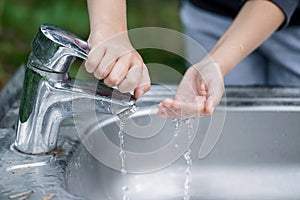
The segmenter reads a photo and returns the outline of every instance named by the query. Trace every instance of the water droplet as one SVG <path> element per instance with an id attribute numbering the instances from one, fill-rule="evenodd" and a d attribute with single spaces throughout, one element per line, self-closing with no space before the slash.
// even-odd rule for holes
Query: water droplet
<path id="1" fill-rule="evenodd" d="M 121 175 L 123 175 L 123 176 L 127 174 L 127 170 L 123 168 L 121 170 Z"/>
<path id="2" fill-rule="evenodd" d="M 123 194 L 123 198 L 121 199 L 125 200 L 129 200 L 129 188 L 125 186 L 122 187 Z"/>
<path id="3" fill-rule="evenodd" d="M 175 125 L 175 130 L 178 130 L 181 122 L 181 120 L 175 119 L 173 121 Z"/>
<path id="4" fill-rule="evenodd" d="M 129 191 L 128 187 L 124 186 L 122 188 L 123 191 L 128 192 Z"/>
<path id="5" fill-rule="evenodd" d="M 173 121 L 175 125 L 174 129 L 175 127 L 174 134 L 173 133 L 174 137 L 177 137 L 179 132 L 179 128 L 180 126 L 181 120 L 174 119 Z"/>
<path id="6" fill-rule="evenodd" d="M 79 162 L 75 162 L 75 166 L 76 168 L 80 168 L 80 163 Z"/>
<path id="7" fill-rule="evenodd" d="M 189 118 L 185 120 L 186 125 L 187 123 L 188 129 L 188 133 L 187 131 L 188 139 L 192 139 L 193 133 L 193 127 L 194 119 L 193 118 Z"/>

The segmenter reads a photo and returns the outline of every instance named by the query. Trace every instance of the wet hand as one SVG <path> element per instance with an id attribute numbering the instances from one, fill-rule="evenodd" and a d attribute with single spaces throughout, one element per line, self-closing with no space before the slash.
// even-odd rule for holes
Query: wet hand
<path id="1" fill-rule="evenodd" d="M 201 62 L 189 68 L 186 72 L 183 78 L 180 83 L 175 96 L 174 99 L 166 99 L 161 102 L 158 106 L 158 115 L 162 117 L 168 117 L 176 119 L 183 119 L 193 117 L 199 117 L 203 115 L 210 115 L 214 112 L 215 108 L 219 103 L 222 97 L 224 89 L 224 85 L 223 78 L 221 74 L 220 70 L 217 64 L 210 61 L 201 61 Z"/>

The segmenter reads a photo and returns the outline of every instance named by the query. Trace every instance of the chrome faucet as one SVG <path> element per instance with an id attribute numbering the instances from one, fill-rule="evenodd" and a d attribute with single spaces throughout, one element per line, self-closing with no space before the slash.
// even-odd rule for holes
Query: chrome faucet
<path id="1" fill-rule="evenodd" d="M 102 83 L 94 84 L 90 82 L 71 79 L 69 75 L 69 69 L 76 58 L 86 59 L 89 51 L 87 43 L 75 35 L 52 25 L 42 25 L 35 37 L 32 43 L 32 51 L 29 57 L 26 69 L 20 108 L 16 139 L 14 145 L 16 149 L 22 152 L 30 154 L 39 154 L 48 152 L 56 148 L 59 128 L 61 122 L 65 119 L 71 117 L 74 113 L 72 107 L 75 103 L 80 105 L 80 111 L 85 112 L 94 108 L 94 112 L 110 114 L 119 114 L 134 107 L 135 101 L 134 97 L 129 93 L 120 93 L 117 89 L 109 88 Z"/>

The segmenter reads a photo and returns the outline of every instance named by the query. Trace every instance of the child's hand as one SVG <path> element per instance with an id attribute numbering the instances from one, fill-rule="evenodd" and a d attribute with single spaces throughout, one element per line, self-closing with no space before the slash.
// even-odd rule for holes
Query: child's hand
<path id="1" fill-rule="evenodd" d="M 224 84 L 222 75 L 221 75 L 219 67 L 214 63 L 210 61 L 208 62 L 202 61 L 196 65 L 189 68 L 186 72 L 183 78 L 180 83 L 174 99 L 166 99 L 161 102 L 158 106 L 158 115 L 163 117 L 167 117 L 179 119 L 183 119 L 191 117 L 199 117 L 203 115 L 211 115 L 216 107 L 219 103 L 222 97 L 224 89 Z"/>
<path id="2" fill-rule="evenodd" d="M 111 36 L 112 37 L 106 37 L 107 34 L 102 32 L 103 33 L 91 33 L 89 40 L 89 43 L 91 50 L 88 56 L 88 59 L 84 66 L 89 73 L 93 73 L 95 77 L 102 80 L 103 79 L 105 84 L 111 87 L 116 86 L 122 92 L 128 92 L 134 89 L 134 94 L 135 98 L 139 98 L 146 92 L 150 89 L 150 80 L 147 68 L 138 52 L 133 48 L 128 37 L 126 32 Z"/>

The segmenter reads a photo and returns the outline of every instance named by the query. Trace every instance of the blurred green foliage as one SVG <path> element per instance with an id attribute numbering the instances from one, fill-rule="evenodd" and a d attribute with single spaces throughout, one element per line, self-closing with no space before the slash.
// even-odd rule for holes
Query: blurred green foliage
<path id="1" fill-rule="evenodd" d="M 85 39 L 87 39 L 89 32 L 89 27 L 88 14 L 86 0 L 22 0 L 0 0 L 0 89 L 6 83 L 21 64 L 25 63 L 30 52 L 30 43 L 41 24 L 49 23 L 57 25 L 76 34 Z M 128 20 L 128 29 L 151 26 L 168 28 L 176 30 L 181 30 L 178 14 L 179 0 L 127 0 Z M 146 63 L 149 62 L 158 62 L 176 68 L 182 73 L 184 70 L 184 60 L 167 52 L 163 52 L 151 49 L 144 49 L 141 53 Z"/>

